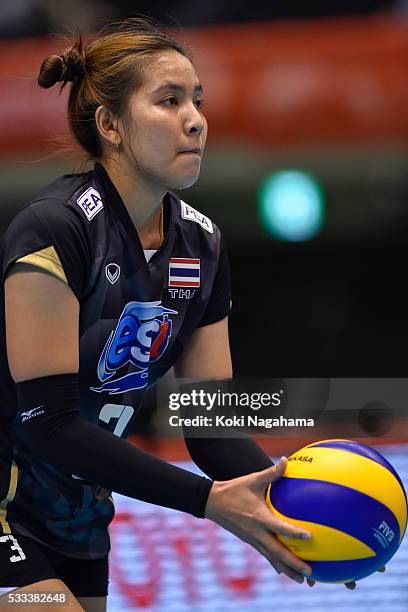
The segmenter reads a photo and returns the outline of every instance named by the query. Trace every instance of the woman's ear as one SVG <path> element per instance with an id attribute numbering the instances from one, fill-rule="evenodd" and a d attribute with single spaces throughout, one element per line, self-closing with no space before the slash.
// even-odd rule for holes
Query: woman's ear
<path id="1" fill-rule="evenodd" d="M 118 131 L 117 126 L 117 119 L 110 110 L 105 107 L 101 105 L 95 110 L 95 122 L 98 131 L 104 141 L 112 145 L 118 146 L 121 142 L 121 137 Z"/>

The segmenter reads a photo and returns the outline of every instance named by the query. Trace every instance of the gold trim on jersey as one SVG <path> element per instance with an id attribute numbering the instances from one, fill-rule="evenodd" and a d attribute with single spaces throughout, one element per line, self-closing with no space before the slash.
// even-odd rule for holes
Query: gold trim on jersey
<path id="1" fill-rule="evenodd" d="M 60 260 L 54 246 L 51 246 L 34 253 L 29 254 L 17 260 L 17 263 L 24 263 L 33 265 L 41 268 L 49 272 L 67 284 L 68 282 Z"/>
<path id="2" fill-rule="evenodd" d="M 6 519 L 7 513 L 7 507 L 10 502 L 13 501 L 16 492 L 18 479 L 18 468 L 15 462 L 12 461 L 10 476 L 9 488 L 6 497 L 0 501 L 0 524 L 4 535 L 5 534 L 11 534 L 11 530 L 9 524 Z"/>

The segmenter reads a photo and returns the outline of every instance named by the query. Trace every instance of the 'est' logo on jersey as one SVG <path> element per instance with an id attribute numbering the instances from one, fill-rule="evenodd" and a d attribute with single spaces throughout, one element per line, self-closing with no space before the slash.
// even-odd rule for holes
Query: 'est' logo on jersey
<path id="1" fill-rule="evenodd" d="M 146 387 L 148 383 L 148 371 L 149 363 L 156 361 L 161 357 L 167 348 L 172 330 L 172 321 L 168 314 L 178 314 L 177 311 L 163 307 L 160 301 L 146 302 L 132 301 L 126 305 L 117 324 L 116 329 L 112 331 L 98 361 L 97 372 L 99 379 L 103 384 L 99 387 L 91 387 L 92 391 L 99 392 L 107 391 L 111 394 L 115 394 Z M 118 370 L 129 363 L 138 370 L 112 380 L 108 380 L 114 377 Z"/>

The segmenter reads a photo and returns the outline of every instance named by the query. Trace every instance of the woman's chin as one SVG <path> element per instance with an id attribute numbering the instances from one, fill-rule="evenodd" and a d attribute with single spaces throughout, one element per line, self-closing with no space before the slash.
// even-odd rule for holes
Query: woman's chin
<path id="1" fill-rule="evenodd" d="M 197 181 L 199 177 L 199 173 L 196 173 L 196 174 L 181 178 L 169 188 L 172 189 L 177 189 L 181 190 L 186 189 L 194 185 Z"/>

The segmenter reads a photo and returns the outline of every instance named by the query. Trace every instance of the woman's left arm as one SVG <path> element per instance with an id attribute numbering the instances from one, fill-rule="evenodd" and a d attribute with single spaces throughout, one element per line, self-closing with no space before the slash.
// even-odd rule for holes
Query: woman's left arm
<path id="1" fill-rule="evenodd" d="M 188 345 L 175 366 L 175 373 L 177 378 L 212 379 L 228 379 L 232 378 L 232 363 L 229 343 L 228 324 L 228 317 L 225 318 L 215 323 L 203 326 L 196 329 Z"/>
<path id="2" fill-rule="evenodd" d="M 228 438 L 199 438 L 195 437 L 185 438 L 186 445 L 192 459 L 201 470 L 214 480 L 227 480 L 269 468 L 273 463 L 260 447 L 250 438 L 241 436 Z M 228 325 L 228 317 L 215 323 L 197 328 L 183 354 L 175 366 L 175 374 L 177 378 L 205 379 L 223 380 L 232 378 L 232 365 L 229 342 Z"/>
<path id="3" fill-rule="evenodd" d="M 218 481 L 227 480 L 269 468 L 274 463 L 250 437 L 240 437 L 238 438 L 185 438 L 186 445 L 193 460 L 200 469 L 212 479 Z M 189 344 L 175 368 L 175 373 L 177 378 L 210 379 L 232 379 L 232 364 L 229 344 L 228 325 L 228 316 L 220 321 L 206 326 L 197 328 Z M 356 582 L 352 581 L 345 584 L 346 588 L 353 590 L 356 586 Z M 307 579 L 309 586 L 313 586 L 315 581 Z M 378 572 L 383 572 L 386 568 L 381 568 Z M 280 572 L 281 568 L 275 567 Z"/>

